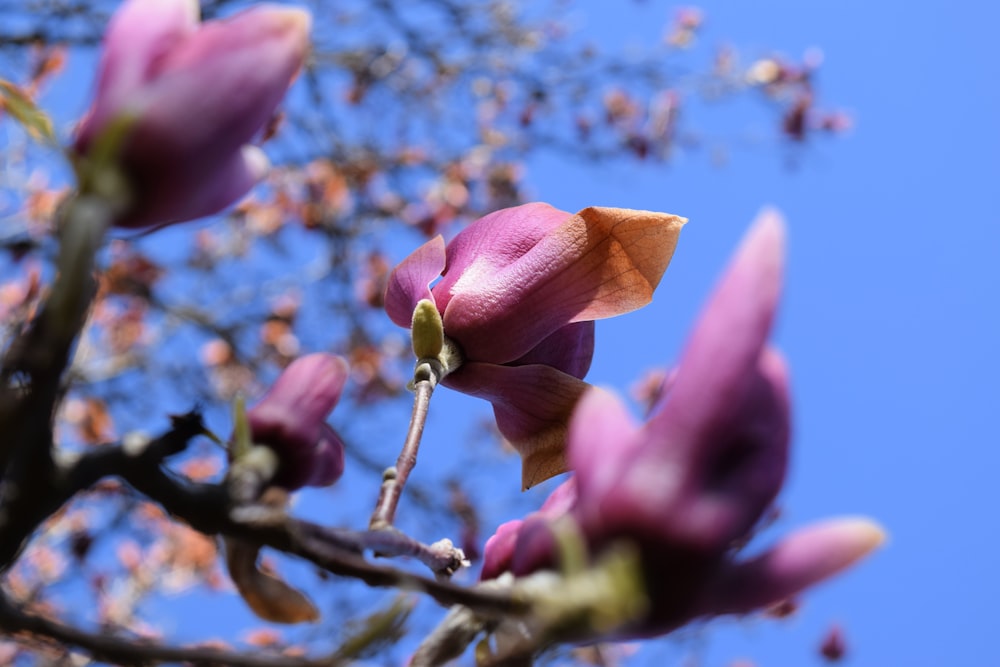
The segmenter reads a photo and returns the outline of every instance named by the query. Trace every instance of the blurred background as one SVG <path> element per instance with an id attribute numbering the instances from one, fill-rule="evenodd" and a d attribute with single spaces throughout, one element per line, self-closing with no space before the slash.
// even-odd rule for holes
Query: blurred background
<path id="1" fill-rule="evenodd" d="M 992 48 L 998 9 L 977 2 L 704 2 L 683 8 L 669 2 L 579 0 L 524 4 L 482 0 L 313 2 L 316 50 L 265 146 L 277 169 L 249 198 L 218 219 L 173 227 L 151 235 L 118 235 L 103 255 L 102 293 L 73 365 L 74 386 L 60 416 L 60 442 L 73 451 L 135 431 L 161 432 L 168 414 L 203 405 L 212 429 L 229 436 L 228 400 L 239 390 L 253 399 L 299 353 L 328 349 L 348 356 L 354 367 L 349 400 L 331 419 L 349 442 L 348 473 L 336 487 L 300 493 L 295 513 L 325 522 L 362 528 L 374 502 L 380 470 L 394 461 L 409 416 L 407 339 L 381 314 L 381 292 L 388 269 L 431 235 L 451 236 L 484 211 L 539 199 L 571 212 L 592 205 L 661 210 L 690 218 L 664 280 L 647 309 L 597 324 L 597 353 L 587 380 L 635 397 L 647 372 L 673 364 L 703 301 L 752 218 L 766 205 L 782 211 L 790 230 L 788 277 L 775 341 L 789 359 L 794 383 L 795 434 L 792 464 L 777 518 L 749 549 L 819 518 L 848 514 L 875 517 L 891 535 L 887 545 L 859 567 L 811 592 L 788 618 L 717 619 L 654 641 L 614 648 L 603 659 L 638 665 L 804 665 L 832 661 L 828 633 L 839 627 L 846 648 L 840 662 L 853 665 L 992 664 L 997 577 L 993 512 L 998 503 L 1000 328 L 996 294 L 1000 286 L 1000 64 Z M 336 639 L 336 619 L 358 615 L 374 603 L 360 585 L 318 580 L 310 569 L 275 554 L 275 567 L 313 593 L 326 618 L 319 628 L 287 630 L 256 621 L 227 585 L 210 541 L 148 517 L 148 504 L 120 488 L 81 499 L 33 544 L 4 585 L 30 589 L 34 601 L 79 624 L 193 642 L 213 638 L 275 651 L 299 644 L 321 647 Z M 400 526 L 424 542 L 460 535 L 479 547 L 500 522 L 537 508 L 557 480 L 518 495 L 518 460 L 498 445 L 488 404 L 441 390 L 435 396 L 419 465 L 400 509 Z M 89 101 L 100 33 L 116 2 L 0 1 L 0 76 L 31 92 L 65 142 Z M 7 339 L 33 307 L 52 271 L 51 215 L 71 179 L 61 155 L 33 141 L 9 114 L 0 117 L 0 314 Z M 220 477 L 225 455 L 205 440 L 175 466 L 196 480 Z M 53 652 L 8 641 L 4 645 L 14 664 L 47 664 Z M 426 630 L 439 617 L 435 605 L 423 601 L 411 623 Z M 246 2 L 203 2 L 204 16 L 228 15 Z M 398 664 L 408 652 L 405 643 L 369 664 Z"/>

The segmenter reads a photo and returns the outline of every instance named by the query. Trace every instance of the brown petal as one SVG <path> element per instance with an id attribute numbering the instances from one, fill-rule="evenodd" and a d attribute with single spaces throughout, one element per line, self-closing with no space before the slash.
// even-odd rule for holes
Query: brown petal
<path id="1" fill-rule="evenodd" d="M 229 573 L 240 594 L 254 613 L 263 620 L 276 623 L 292 624 L 317 621 L 320 617 L 319 611 L 305 595 L 287 584 L 279 578 L 259 570 L 256 564 L 259 547 L 234 539 L 226 539 L 226 560 Z"/>
<path id="2" fill-rule="evenodd" d="M 568 218 L 547 233 L 514 262 L 496 268 L 485 258 L 467 267 L 464 274 L 451 288 L 454 293 L 443 313 L 446 334 L 461 345 L 468 360 L 505 364 L 522 356 L 548 336 L 569 323 L 600 319 L 627 313 L 649 303 L 675 249 L 680 230 L 686 219 L 664 213 L 608 208 L 587 208 Z"/>
<path id="3" fill-rule="evenodd" d="M 445 378 L 443 384 L 461 392 L 486 399 L 492 403 L 499 430 L 522 458 L 522 488 L 527 489 L 567 470 L 565 451 L 568 420 L 581 395 L 590 385 L 572 376 L 546 365 L 536 364 L 513 367 L 473 362 L 464 364 L 459 370 Z"/>
<path id="4" fill-rule="evenodd" d="M 587 257 L 596 259 L 594 269 L 601 272 L 600 285 L 587 307 L 574 317 L 574 321 L 594 320 L 618 315 L 640 308 L 651 301 L 653 293 L 672 258 L 682 226 L 687 222 L 686 218 L 664 213 L 616 208 L 590 207 L 580 211 L 576 217 L 586 222 Z"/>

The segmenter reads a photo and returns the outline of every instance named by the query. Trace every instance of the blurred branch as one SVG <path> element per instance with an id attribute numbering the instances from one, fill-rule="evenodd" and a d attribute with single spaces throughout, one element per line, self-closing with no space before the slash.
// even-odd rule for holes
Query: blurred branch
<path id="1" fill-rule="evenodd" d="M 111 218 L 111 208 L 99 197 L 81 196 L 69 201 L 62 211 L 60 223 L 59 273 L 41 311 L 24 333 L 12 343 L 0 365 L 0 433 L 5 434 L 0 446 L 0 470 L 3 474 L 3 483 L 0 487 L 0 537 L 0 573 L 10 565 L 24 541 L 43 519 L 65 502 L 77 489 L 68 489 L 66 495 L 48 489 L 43 481 L 53 479 L 55 471 L 52 446 L 54 413 L 64 391 L 61 380 L 75 341 L 82 327 L 96 291 L 96 284 L 92 275 L 95 256 Z"/>
<path id="2" fill-rule="evenodd" d="M 204 432 L 200 414 L 192 412 L 173 419 L 173 428 L 162 436 L 148 443 L 140 453 L 129 452 L 124 448 L 110 445 L 84 456 L 71 465 L 56 465 L 52 462 L 40 472 L 40 476 L 32 478 L 32 483 L 22 485 L 19 494 L 5 494 L 0 519 L 0 572 L 13 563 L 25 542 L 34 530 L 78 492 L 88 488 L 105 476 L 115 474 L 115 470 L 106 466 L 110 459 L 118 460 L 119 466 L 140 470 L 156 469 L 163 459 L 182 450 L 195 435 Z M 37 447 L 49 452 L 51 444 Z M 5 487 L 13 486 L 9 481 L 5 481 Z"/>
<path id="3" fill-rule="evenodd" d="M 119 476 L 138 491 L 162 505 L 166 511 L 206 534 L 233 537 L 298 556 L 336 575 L 355 578 L 375 587 L 393 587 L 424 592 L 443 605 L 462 604 L 486 614 L 516 613 L 524 609 L 524 605 L 510 596 L 470 589 L 412 574 L 398 569 L 370 563 L 360 555 L 365 548 L 393 555 L 413 555 L 437 572 L 445 573 L 456 568 L 456 551 L 448 545 L 425 546 L 398 532 L 377 531 L 357 532 L 327 527 L 290 517 L 282 511 L 258 504 L 233 508 L 224 485 L 187 482 L 164 470 L 160 464 L 163 458 L 181 450 L 188 440 L 204 429 L 196 412 L 175 418 L 174 428 L 139 451 L 114 445 L 105 446 L 83 456 L 67 471 L 62 496 L 70 489 L 82 489 L 104 476 Z"/>
<path id="4" fill-rule="evenodd" d="M 110 661 L 116 664 L 142 666 L 160 662 L 180 663 L 209 666 L 224 665 L 235 667 L 335 667 L 346 662 L 334 656 L 312 660 L 282 656 L 265 656 L 258 653 L 241 653 L 205 647 L 166 646 L 137 639 L 123 639 L 89 632 L 21 610 L 4 596 L 0 596 L 0 627 L 5 633 L 16 637 L 26 635 L 34 639 L 56 642 L 85 651 L 95 659 Z"/>

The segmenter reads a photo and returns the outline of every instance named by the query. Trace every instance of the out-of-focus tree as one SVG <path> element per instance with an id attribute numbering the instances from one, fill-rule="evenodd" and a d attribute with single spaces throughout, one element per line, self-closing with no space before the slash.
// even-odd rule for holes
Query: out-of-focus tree
<path id="1" fill-rule="evenodd" d="M 313 620 L 320 612 L 273 573 L 291 560 L 256 559 L 261 545 L 293 555 L 327 573 L 358 579 L 372 586 L 422 591 L 443 605 L 458 604 L 417 655 L 449 655 L 448 641 L 461 646 L 527 609 L 532 593 L 452 584 L 446 578 L 483 549 L 477 507 L 484 499 L 455 479 L 407 487 L 407 496 L 463 547 L 460 551 L 437 535 L 406 535 L 373 520 L 371 532 L 355 507 L 329 510 L 324 526 L 288 516 L 288 491 L 339 478 L 344 450 L 360 497 L 375 496 L 397 444 L 372 442 L 371 422 L 399 414 L 413 362 L 409 343 L 384 317 L 393 255 L 443 234 L 449 237 L 487 213 L 521 204 L 534 195 L 522 165 L 548 151 L 597 167 L 628 159 L 661 166 L 682 151 L 700 151 L 713 128 L 699 125 L 691 100 L 757 96 L 766 101 L 775 134 L 793 146 L 847 127 L 846 116 L 817 108 L 812 55 L 797 63 L 777 56 L 744 59 L 734 47 L 720 48 L 704 66 L 693 55 L 706 18 L 693 6 L 666 11 L 662 40 L 639 58 L 579 39 L 564 19 L 573 3 L 561 0 L 522 6 L 505 0 L 383 0 L 305 3 L 313 15 L 311 50 L 290 94 L 257 134 L 273 165 L 255 191 L 208 225 L 149 230 L 220 209 L 213 200 L 201 211 L 192 193 L 223 169 L 176 157 L 169 179 L 136 148 L 123 159 L 144 209 L 108 197 L 101 142 L 115 142 L 96 106 L 82 125 L 70 127 L 63 108 L 41 111 L 35 102 L 81 90 L 64 72 L 90 72 L 117 1 L 0 0 L 0 142 L 0 321 L 4 354 L 0 412 L 6 442 L 0 446 L 0 569 L 2 577 L 0 661 L 28 664 L 191 662 L 201 664 L 313 664 L 300 656 L 326 654 L 317 664 L 343 664 L 383 649 L 396 660 L 413 602 L 350 588 L 323 602 L 322 629 L 280 633 L 270 627 L 198 632 L 200 644 L 176 649 L 160 612 L 172 591 L 230 591 L 230 576 L 253 610 L 269 620 Z M 310 421 L 324 436 L 297 431 L 301 422 L 281 412 L 312 399 L 274 387 L 261 404 L 244 412 L 242 396 L 258 399 L 282 370 L 324 395 Z M 479 651 L 485 664 L 515 664 L 548 643 L 580 636 L 554 622 L 498 658 Z M 84 229 L 95 196 L 118 231 L 86 239 L 66 230 Z M 201 4 L 204 21 L 231 15 L 251 3 L 217 0 Z M 439 578 L 365 557 L 412 555 Z M 619 583 L 625 556 L 610 555 L 593 577 Z M 252 441 L 279 458 L 277 474 L 239 447 Z M 318 426 L 339 399 L 338 435 Z M 489 396 L 489 389 L 470 389 L 468 372 L 450 380 L 459 390 Z M 195 103 L 184 123 L 201 128 L 205 110 Z M 233 433 L 210 434 L 205 423 L 233 424 Z M 120 130 L 137 138 L 145 129 L 142 118 Z M 313 468 L 289 471 L 289 451 Z M 73 175 L 55 146 L 70 144 Z M 337 362 L 309 352 L 337 352 L 350 366 Z M 156 48 L 138 33 L 129 48 Z M 519 362 L 485 355 L 501 369 Z M 232 650 L 238 640 L 256 647 L 251 653 Z M 233 88 L 233 106 L 244 102 L 242 89 Z M 444 334 L 457 319 L 444 312 Z M 746 535 L 743 525 L 725 540 Z M 562 359 L 551 366 L 570 374 Z"/>

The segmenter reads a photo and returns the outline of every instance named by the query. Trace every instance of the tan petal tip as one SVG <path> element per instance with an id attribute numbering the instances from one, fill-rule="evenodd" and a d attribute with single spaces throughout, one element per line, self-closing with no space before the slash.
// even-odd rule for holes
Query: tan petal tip
<path id="1" fill-rule="evenodd" d="M 860 553 L 865 555 L 885 545 L 888 540 L 888 534 L 878 523 L 865 517 L 848 517 L 840 520 L 842 529 L 853 537 Z"/>
<path id="2" fill-rule="evenodd" d="M 564 449 L 558 451 L 545 450 L 533 452 L 523 456 L 522 465 L 522 491 L 525 491 L 555 476 L 569 471 Z"/>

